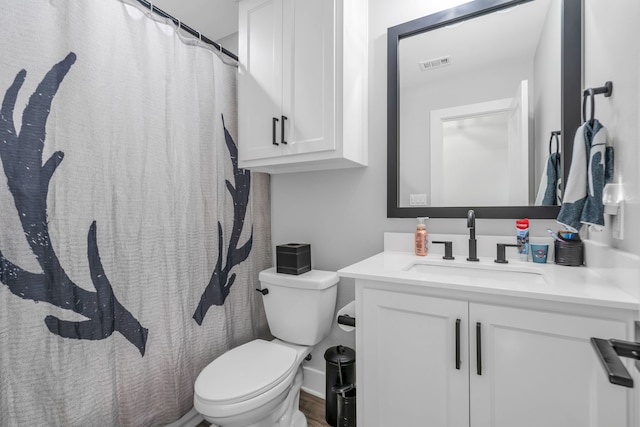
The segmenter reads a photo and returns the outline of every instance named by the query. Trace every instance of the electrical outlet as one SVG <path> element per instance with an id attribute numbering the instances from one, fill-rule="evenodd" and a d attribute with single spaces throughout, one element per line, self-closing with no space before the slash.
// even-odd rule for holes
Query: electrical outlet
<path id="1" fill-rule="evenodd" d="M 410 194 L 410 206 L 427 206 L 427 196 L 424 192 L 419 194 Z"/>
<path id="2" fill-rule="evenodd" d="M 617 209 L 617 214 L 611 216 L 612 237 L 615 239 L 622 240 L 624 239 L 624 202 L 620 202 L 620 203 Z"/>

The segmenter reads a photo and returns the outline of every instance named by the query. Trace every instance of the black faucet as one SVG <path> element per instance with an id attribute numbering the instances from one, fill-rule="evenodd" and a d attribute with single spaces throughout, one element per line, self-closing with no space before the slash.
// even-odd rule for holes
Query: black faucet
<path id="1" fill-rule="evenodd" d="M 446 260 L 454 260 L 455 258 L 452 254 L 452 241 L 433 241 L 430 243 L 437 244 L 444 244 L 445 249 L 445 253 L 443 257 L 442 258 Z"/>
<path id="2" fill-rule="evenodd" d="M 506 259 L 505 248 L 508 247 L 516 247 L 520 248 L 523 246 L 519 244 L 512 244 L 498 243 L 497 246 L 497 256 L 494 262 L 499 263 L 508 263 L 508 260 Z"/>
<path id="3" fill-rule="evenodd" d="M 475 235 L 475 213 L 473 210 L 469 210 L 467 216 L 467 226 L 470 230 L 469 247 L 469 256 L 466 261 L 480 261 L 477 257 L 477 243 Z"/>

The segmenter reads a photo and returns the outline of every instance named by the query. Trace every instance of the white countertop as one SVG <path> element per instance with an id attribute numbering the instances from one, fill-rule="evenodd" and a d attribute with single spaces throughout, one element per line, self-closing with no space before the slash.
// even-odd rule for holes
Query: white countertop
<path id="1" fill-rule="evenodd" d="M 509 264 L 496 264 L 493 258 L 481 257 L 479 262 L 468 262 L 464 257 L 456 255 L 456 260 L 442 260 L 442 254 L 431 254 L 425 257 L 417 256 L 410 252 L 386 251 L 339 270 L 338 274 L 342 277 L 386 282 L 493 295 L 530 298 L 538 300 L 562 302 L 630 310 L 638 310 L 639 302 L 635 297 L 625 292 L 597 274 L 594 270 L 584 267 L 568 267 L 550 263 L 544 264 L 514 260 L 509 260 Z M 408 272 L 415 263 L 428 265 Z M 442 268 L 442 266 L 455 268 Z"/>

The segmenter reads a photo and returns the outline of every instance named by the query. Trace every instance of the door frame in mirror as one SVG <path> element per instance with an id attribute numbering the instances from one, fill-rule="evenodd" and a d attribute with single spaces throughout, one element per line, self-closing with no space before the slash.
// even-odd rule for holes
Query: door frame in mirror
<path id="1" fill-rule="evenodd" d="M 387 218 L 413 218 L 417 217 L 446 218 L 466 217 L 468 210 L 473 209 L 478 217 L 512 219 L 526 217 L 534 219 L 552 219 L 557 217 L 560 206 L 504 206 L 426 207 L 400 207 L 398 202 L 399 142 L 398 134 L 399 116 L 399 80 L 398 47 L 401 39 L 503 9 L 534 0 L 476 0 L 465 4 L 388 28 L 387 39 Z M 573 136 L 581 123 L 582 69 L 582 0 L 562 0 L 561 33 L 561 91 L 562 169 L 563 183 L 566 183 L 572 155 Z"/>

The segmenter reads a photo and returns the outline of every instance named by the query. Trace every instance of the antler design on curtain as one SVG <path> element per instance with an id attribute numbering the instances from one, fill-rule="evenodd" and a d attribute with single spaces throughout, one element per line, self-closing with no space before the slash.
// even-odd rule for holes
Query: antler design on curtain
<path id="1" fill-rule="evenodd" d="M 235 272 L 229 276 L 231 269 L 247 259 L 251 251 L 253 238 L 253 226 L 248 241 L 241 247 L 237 246 L 243 229 L 244 221 L 249 199 L 250 187 L 250 172 L 243 169 L 238 168 L 238 151 L 236 145 L 224 124 L 224 116 L 222 118 L 226 145 L 230 154 L 233 168 L 235 186 L 227 179 L 226 186 L 232 197 L 234 205 L 234 219 L 226 256 L 226 262 L 224 268 L 222 267 L 223 253 L 223 232 L 221 224 L 218 220 L 218 259 L 209 283 L 202 295 L 193 317 L 196 322 L 201 325 L 208 310 L 212 305 L 223 305 L 236 278 Z"/>
<path id="2" fill-rule="evenodd" d="M 91 278 L 97 292 L 90 292 L 75 284 L 68 276 L 59 261 L 52 244 L 47 222 L 47 198 L 49 182 L 53 174 L 64 158 L 64 153 L 58 150 L 43 164 L 43 151 L 46 134 L 46 124 L 53 98 L 61 83 L 76 59 L 76 55 L 72 52 L 62 61 L 52 67 L 31 96 L 22 116 L 22 126 L 18 135 L 14 127 L 13 116 L 16 99 L 26 77 L 26 71 L 22 70 L 17 74 L 12 84 L 6 92 L 0 111 L 0 154 L 9 189 L 12 194 L 26 239 L 41 268 L 41 273 L 29 272 L 13 263 L 0 252 L 0 281 L 6 285 L 12 293 L 24 299 L 46 302 L 66 310 L 71 310 L 86 317 L 86 321 L 65 321 L 52 316 L 46 316 L 45 323 L 50 332 L 65 338 L 88 340 L 99 340 L 107 338 L 115 331 L 120 333 L 144 355 L 148 332 L 117 299 L 103 268 L 99 254 L 96 235 L 96 221 L 91 224 L 87 237 L 88 249 L 87 253 Z"/>

